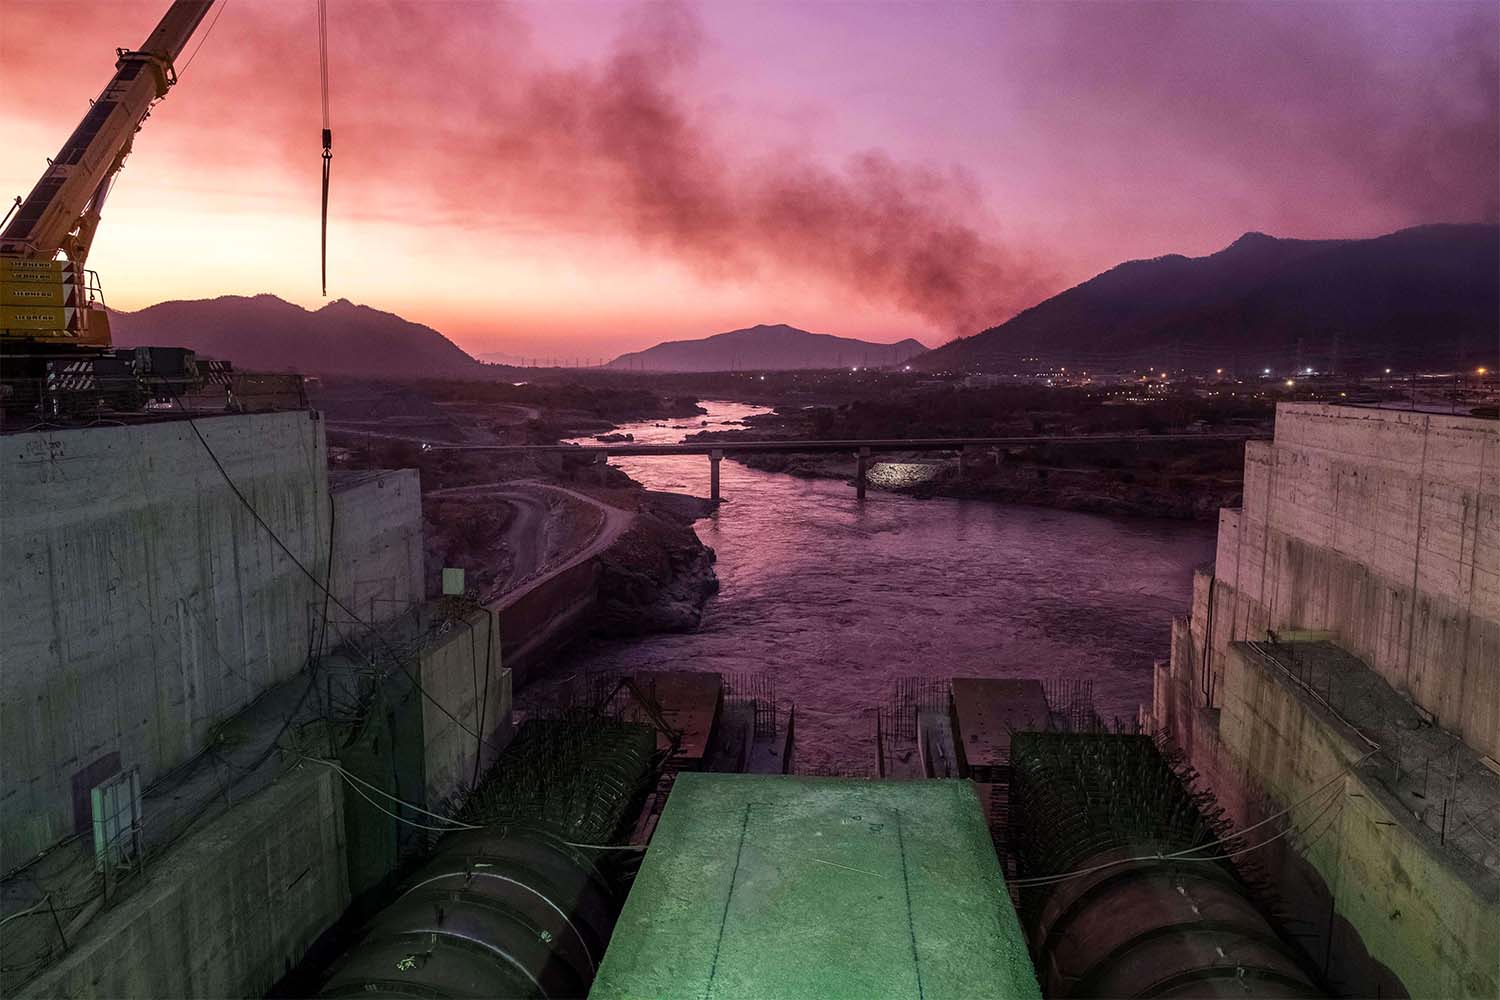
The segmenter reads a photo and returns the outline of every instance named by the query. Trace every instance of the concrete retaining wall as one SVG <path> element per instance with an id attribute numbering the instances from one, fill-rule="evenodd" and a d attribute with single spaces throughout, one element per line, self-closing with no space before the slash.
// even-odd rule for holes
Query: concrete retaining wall
<path id="1" fill-rule="evenodd" d="M 506 648 L 505 661 L 517 686 L 523 686 L 547 658 L 584 630 L 597 601 L 599 570 L 598 559 L 589 559 L 549 577 L 493 607 L 498 617 Z"/>
<path id="2" fill-rule="evenodd" d="M 0 675 L 0 727 L 5 739 L 4 782 L 0 794 L 0 856 L 16 864 L 86 825 L 88 787 L 114 772 L 139 765 L 145 784 L 202 749 L 215 725 L 229 718 L 266 688 L 291 676 L 304 664 L 315 587 L 276 545 L 231 490 L 187 421 L 6 435 L 0 444 L 0 626 L 6 659 Z M 300 411 L 200 418 L 196 426 L 241 492 L 306 567 L 320 573 L 326 557 L 328 506 L 323 428 L 315 413 Z"/>
<path id="3" fill-rule="evenodd" d="M 500 637 L 492 633 L 497 617 L 481 609 L 466 620 L 455 621 L 441 640 L 430 643 L 420 654 L 420 680 L 426 694 L 422 700 L 423 753 L 428 809 L 457 799 L 473 786 L 474 778 L 493 764 L 509 737 L 511 701 L 511 671 L 501 668 Z"/>
<path id="4" fill-rule="evenodd" d="M 308 763 L 196 830 L 148 868 L 145 884 L 133 886 L 120 903 L 93 918 L 85 938 L 28 987 L 25 995 L 40 997 L 237 997 L 262 995 L 301 959 L 311 944 L 348 904 L 341 779 L 330 769 Z"/>
<path id="5" fill-rule="evenodd" d="M 334 571 L 332 589 L 339 600 L 366 622 L 382 622 L 424 601 L 424 554 L 419 472 L 407 469 L 354 474 L 335 474 L 331 480 L 334 531 L 333 546 Z M 357 626 L 343 620 L 346 616 L 334 608 L 329 613 L 341 633 L 354 634 Z"/>
<path id="6" fill-rule="evenodd" d="M 1313 796 L 1287 818 L 1303 832 L 1300 845 L 1277 841 L 1272 854 L 1257 852 L 1254 859 L 1274 872 L 1308 926 L 1321 936 L 1318 944 L 1343 995 L 1369 996 L 1392 990 L 1386 969 L 1415 997 L 1493 997 L 1500 994 L 1500 906 L 1475 891 L 1472 875 L 1445 861 L 1433 835 L 1376 782 L 1354 769 L 1324 793 L 1313 794 L 1367 751 L 1354 735 L 1259 656 L 1237 644 L 1229 649 L 1225 662 L 1220 735 L 1229 760 L 1218 764 L 1222 803 L 1242 826 Z M 1270 837 L 1277 827 L 1263 827 L 1256 840 Z M 1331 926 L 1321 916 L 1332 912 L 1338 918 Z M 1222 781 L 1226 773 L 1238 774 L 1238 782 Z M 1300 871 L 1298 861 L 1305 861 L 1313 871 Z"/>
<path id="7" fill-rule="evenodd" d="M 1168 732 L 1238 823 L 1251 824 L 1291 804 L 1348 758 L 1344 738 L 1287 688 L 1251 671 L 1229 652 L 1237 640 L 1265 638 L 1266 631 L 1320 630 L 1370 665 L 1384 680 L 1479 752 L 1500 758 L 1500 424 L 1474 418 L 1305 404 L 1278 406 L 1275 441 L 1247 444 L 1243 509 L 1221 511 L 1215 570 L 1195 574 L 1192 615 L 1173 626 L 1171 661 L 1158 669 L 1149 723 Z M 1306 855 L 1284 840 L 1257 856 L 1300 915 L 1319 928 L 1308 955 L 1343 968 L 1343 988 L 1362 996 L 1393 986 L 1381 970 L 1392 971 L 1414 995 L 1495 995 L 1494 913 L 1476 909 L 1475 896 L 1421 848 L 1420 834 L 1404 839 L 1391 834 L 1400 820 L 1377 794 L 1352 790 L 1335 826 Z M 1476 915 L 1491 922 L 1488 938 L 1475 927 Z M 1336 903 L 1337 921 L 1317 919 Z"/>
<path id="8" fill-rule="evenodd" d="M 1229 639 L 1261 637 L 1267 627 L 1331 630 L 1343 646 L 1373 666 L 1389 683 L 1481 751 L 1500 758 L 1500 424 L 1475 418 L 1302 404 L 1278 407 L 1275 443 L 1253 442 L 1246 449 L 1244 509 L 1222 512 L 1216 570 L 1215 622 L 1214 656 Z"/>

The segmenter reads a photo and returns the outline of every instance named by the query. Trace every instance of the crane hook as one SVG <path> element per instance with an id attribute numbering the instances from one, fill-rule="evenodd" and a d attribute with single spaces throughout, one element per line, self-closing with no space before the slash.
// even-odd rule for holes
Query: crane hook
<path id="1" fill-rule="evenodd" d="M 330 124 L 328 86 L 328 66 L 326 0 L 318 0 L 317 7 L 322 115 L 322 182 L 320 251 L 322 296 L 327 297 L 327 228 L 329 187 L 332 152 L 332 134 Z"/>

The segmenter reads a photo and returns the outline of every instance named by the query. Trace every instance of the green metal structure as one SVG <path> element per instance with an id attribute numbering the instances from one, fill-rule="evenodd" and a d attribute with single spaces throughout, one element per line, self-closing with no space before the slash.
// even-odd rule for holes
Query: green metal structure
<path id="1" fill-rule="evenodd" d="M 597 1000 L 692 997 L 696 1000 L 762 1000 L 768 998 L 967 1000 L 1040 997 L 1020 924 L 1010 901 L 974 787 L 961 781 L 879 781 L 685 772 L 677 780 L 589 995 Z"/>

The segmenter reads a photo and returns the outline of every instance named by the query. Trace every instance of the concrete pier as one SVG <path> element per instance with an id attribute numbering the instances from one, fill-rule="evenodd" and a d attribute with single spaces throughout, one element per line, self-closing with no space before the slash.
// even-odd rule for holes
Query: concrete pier
<path id="1" fill-rule="evenodd" d="M 721 502 L 720 481 L 720 464 L 723 457 L 723 451 L 716 449 L 709 452 L 711 469 L 710 500 L 716 503 Z"/>

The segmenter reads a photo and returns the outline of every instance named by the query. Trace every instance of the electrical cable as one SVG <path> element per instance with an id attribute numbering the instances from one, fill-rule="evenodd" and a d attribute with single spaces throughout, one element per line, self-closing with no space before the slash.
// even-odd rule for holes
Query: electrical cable
<path id="1" fill-rule="evenodd" d="M 1261 843 L 1220 856 L 1197 858 L 1191 856 L 1199 852 L 1240 840 L 1245 834 L 1290 813 L 1320 794 L 1377 751 L 1372 750 L 1346 765 L 1304 797 L 1288 807 L 1232 835 L 1179 851 L 1118 859 L 1074 871 L 1007 881 L 1009 886 L 1036 887 L 1047 886 L 1087 875 L 1113 867 L 1144 861 L 1182 860 L 1193 861 L 1223 860 L 1265 845 L 1296 829 L 1292 827 Z"/>
<path id="2" fill-rule="evenodd" d="M 362 798 L 377 810 L 398 821 L 413 827 L 441 834 L 453 833 L 455 828 L 445 828 L 428 825 L 403 817 L 387 809 L 371 798 L 355 784 L 350 783 L 350 787 Z"/>
<path id="3" fill-rule="evenodd" d="M 399 805 L 429 817 L 453 824 L 453 829 L 461 829 L 476 830 L 484 828 L 435 813 L 414 804 L 407 802 L 350 772 L 334 761 L 296 753 L 301 759 L 324 765 L 338 772 L 353 783 L 364 786 Z"/>
<path id="4" fill-rule="evenodd" d="M 347 606 L 301 562 L 238 487 L 198 427 L 195 419 L 164 378 L 160 381 L 180 411 L 186 414 L 185 420 L 224 480 L 239 501 L 299 571 L 324 593 L 331 602 L 354 622 L 374 635 L 386 649 L 413 687 L 463 731 L 484 743 L 502 749 L 466 725 L 449 709 L 428 692 L 406 667 L 388 640 Z"/>
<path id="5" fill-rule="evenodd" d="M 0 920 L 0 926 L 3 926 L 13 920 L 36 912 L 45 904 L 49 902 L 52 894 L 48 893 L 30 907 L 26 909 L 7 916 Z"/>
<path id="6" fill-rule="evenodd" d="M 1118 859 L 1075 871 L 1027 879 L 1011 880 L 1006 884 L 1023 887 L 1046 887 L 1120 865 L 1152 860 L 1183 862 L 1216 861 L 1228 859 L 1259 848 L 1295 831 L 1296 827 L 1289 828 L 1259 843 L 1224 854 L 1204 857 L 1189 856 L 1195 852 L 1231 842 L 1241 836 L 1246 831 L 1182 851 Z M 1290 811 L 1289 808 L 1265 820 L 1258 826 Z M 1328 806 L 1313 819 L 1321 818 Z M 1309 799 L 1305 798 L 1296 805 L 1304 804 Z M 1336 795 L 1331 798 L 1330 803 L 1339 799 Z M 1315 794 L 1324 790 L 1320 788 Z"/>
<path id="7" fill-rule="evenodd" d="M 1312 818 L 1302 827 L 1293 825 L 1257 843 L 1222 854 L 1203 857 L 1180 857 L 1172 859 L 1177 861 L 1200 862 L 1227 860 L 1260 848 L 1291 834 L 1308 832 L 1337 804 L 1344 800 L 1335 788 L 1335 793 Z"/>
<path id="8" fill-rule="evenodd" d="M 405 801 L 350 772 L 334 761 L 313 757 L 298 753 L 299 758 L 328 767 L 343 776 L 361 797 L 387 815 L 399 821 L 421 829 L 442 833 L 450 833 L 459 830 L 485 830 L 485 826 L 471 824 L 435 813 Z M 452 828 L 440 828 L 410 820 L 382 807 L 367 795 L 359 786 L 367 788 L 396 804 L 426 816 L 453 824 Z M 607 845 L 562 841 L 567 846 L 581 849 L 600 850 L 646 851 L 647 845 Z"/>
<path id="9" fill-rule="evenodd" d="M 334 516 L 335 506 L 330 495 L 329 502 L 330 514 L 326 582 L 323 586 L 324 598 L 321 633 L 315 655 L 312 633 L 309 633 L 308 653 L 309 669 L 308 683 L 292 710 L 285 716 L 279 729 L 266 748 L 245 770 L 250 773 L 256 770 L 277 750 L 281 749 L 280 742 L 296 717 L 300 715 L 310 694 L 315 690 L 326 639 L 332 567 L 334 552 Z"/>
<path id="10" fill-rule="evenodd" d="M 489 692 L 493 659 L 493 640 L 496 628 L 495 612 L 486 606 L 485 610 L 488 616 L 486 644 L 484 685 L 479 704 L 478 732 L 483 732 Z M 476 753 L 471 786 L 478 786 L 481 758 L 480 747 L 476 747 Z"/>

